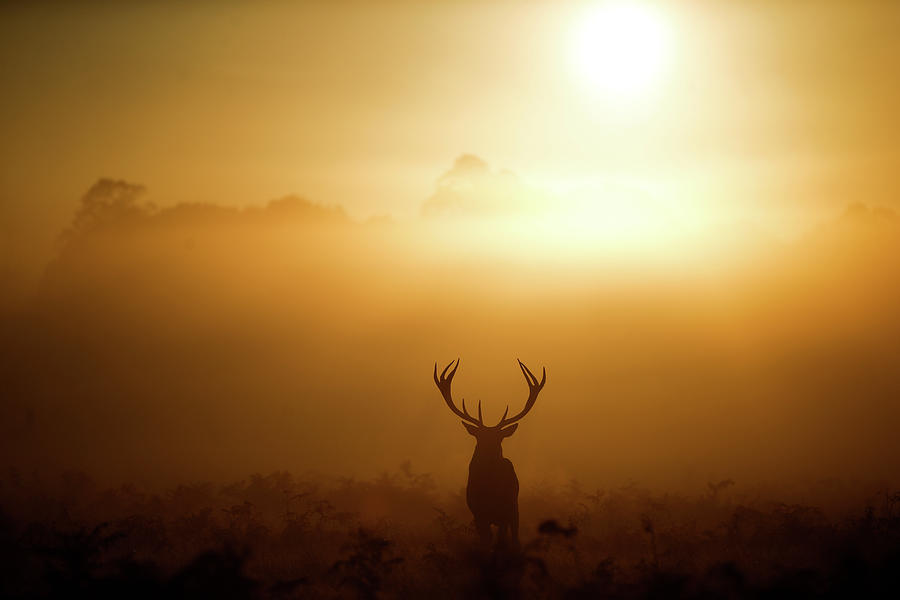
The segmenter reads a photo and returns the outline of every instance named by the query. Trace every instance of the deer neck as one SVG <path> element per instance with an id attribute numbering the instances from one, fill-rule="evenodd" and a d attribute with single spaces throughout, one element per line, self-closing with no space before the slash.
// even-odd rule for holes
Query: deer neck
<path id="1" fill-rule="evenodd" d="M 474 451 L 471 463 L 487 462 L 499 460 L 503 458 L 502 447 L 501 445 L 492 446 L 484 446 L 477 444 Z"/>

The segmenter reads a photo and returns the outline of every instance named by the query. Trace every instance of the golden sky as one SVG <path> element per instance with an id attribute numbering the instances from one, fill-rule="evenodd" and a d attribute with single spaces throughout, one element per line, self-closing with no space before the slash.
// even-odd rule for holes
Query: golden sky
<path id="1" fill-rule="evenodd" d="M 834 476 L 893 477 L 900 464 L 894 425 L 898 418 L 900 307 L 898 222 L 900 146 L 900 4 L 892 2 L 558 2 L 12 3 L 0 7 L 0 327 L 0 383 L 15 394 L 1 409 L 3 455 L 44 465 L 60 459 L 116 477 L 233 477 L 255 469 L 304 467 L 366 474 L 416 455 L 425 469 L 455 482 L 471 452 L 470 441 L 442 404 L 431 380 L 432 361 L 463 357 L 459 386 L 495 416 L 523 392 L 514 358 L 548 368 L 549 384 L 539 407 L 508 446 L 529 477 L 644 478 L 665 482 Z"/>
<path id="2" fill-rule="evenodd" d="M 150 185 L 157 202 L 210 201 L 239 204 L 258 203 L 290 192 L 322 202 L 342 204 L 355 216 L 389 213 L 402 218 L 416 216 L 435 179 L 459 153 L 472 153 L 544 187 L 567 189 L 600 179 L 630 182 L 653 191 L 669 208 L 711 221 L 748 218 L 789 234 L 846 204 L 849 197 L 877 204 L 895 204 L 900 60 L 900 9 L 892 2 L 644 2 L 664 32 L 663 66 L 649 90 L 623 101 L 593 89 L 573 65 L 583 25 L 604 2 L 494 3 L 459 2 L 147 3 L 78 2 L 5 4 L 0 25 L 2 96 L 0 155 L 5 165 L 0 183 L 4 219 L 19 228 L 48 220 L 63 224 L 76 198 L 99 176 L 120 177 Z"/>

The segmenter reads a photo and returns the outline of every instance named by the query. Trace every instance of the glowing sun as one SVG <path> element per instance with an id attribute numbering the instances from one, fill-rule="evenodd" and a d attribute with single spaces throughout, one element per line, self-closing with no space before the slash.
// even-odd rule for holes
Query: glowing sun
<path id="1" fill-rule="evenodd" d="M 586 14 L 578 25 L 574 54 L 575 63 L 579 75 L 596 91 L 630 97 L 647 90 L 659 80 L 665 60 L 667 48 L 667 31 L 661 15 L 650 6 L 642 3 L 620 1 L 616 2 L 605 2 Z"/>

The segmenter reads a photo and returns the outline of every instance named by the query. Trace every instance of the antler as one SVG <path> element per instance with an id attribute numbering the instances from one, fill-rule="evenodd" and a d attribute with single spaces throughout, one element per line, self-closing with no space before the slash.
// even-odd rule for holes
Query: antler
<path id="1" fill-rule="evenodd" d="M 452 379 L 459 365 L 459 357 L 455 362 L 451 361 L 444 369 L 439 378 L 437 371 L 437 363 L 435 363 L 434 370 L 434 380 L 444 399 L 447 405 L 453 413 L 465 421 L 478 426 L 484 427 L 480 400 L 478 406 L 478 416 L 477 420 L 467 412 L 464 398 L 462 401 L 462 412 L 456 407 L 451 395 L 451 387 Z M 447 372 L 451 366 L 454 366 L 448 375 Z"/>
<path id="2" fill-rule="evenodd" d="M 517 359 L 518 363 L 529 386 L 529 395 L 523 410 L 509 419 L 506 418 L 509 409 L 508 405 L 499 423 L 496 427 L 500 428 L 514 423 L 524 417 L 531 409 L 535 403 L 538 395 L 544 386 L 546 381 L 546 369 L 543 368 L 542 378 L 539 383 L 537 379 L 525 365 L 521 361 Z"/>

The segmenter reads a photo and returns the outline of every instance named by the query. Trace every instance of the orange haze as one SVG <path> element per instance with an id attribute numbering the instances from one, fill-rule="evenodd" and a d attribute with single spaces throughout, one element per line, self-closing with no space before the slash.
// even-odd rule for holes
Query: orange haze
<path id="1" fill-rule="evenodd" d="M 793 244 L 774 242 L 750 229 L 735 227 L 692 255 L 644 256 L 629 263 L 619 255 L 597 253 L 577 258 L 557 250 L 536 230 L 528 243 L 496 237 L 487 244 L 480 215 L 424 217 L 416 223 L 353 222 L 339 208 L 325 208 L 291 196 L 251 210 L 191 204 L 156 210 L 144 203 L 141 187 L 104 179 L 87 193 L 35 295 L 4 318 L 2 454 L 10 464 L 84 469 L 114 480 L 223 479 L 272 468 L 366 476 L 409 459 L 450 486 L 461 484 L 473 442 L 443 404 L 431 378 L 433 363 L 463 357 L 453 388 L 457 397 L 484 401 L 487 420 L 497 420 L 508 402 L 517 411 L 528 392 L 514 359 L 548 369 L 548 383 L 537 405 L 504 446 L 525 481 L 641 482 L 694 487 L 726 477 L 747 481 L 891 479 L 900 465 L 894 427 L 900 417 L 900 312 L 900 231 L 895 214 L 857 205 Z"/>
<path id="2" fill-rule="evenodd" d="M 613 486 L 631 480 L 668 489 L 705 489 L 707 482 L 894 481 L 900 471 L 900 184 L 900 35 L 900 2 L 656 2 L 648 1 L 665 36 L 658 75 L 627 102 L 587 83 L 572 67 L 574 42 L 594 2 L 162 2 L 3 3 L 0 13 L 0 465 L 43 470 L 80 469 L 109 482 L 221 481 L 276 469 L 365 477 L 407 461 L 449 490 L 462 486 L 474 442 L 444 405 L 431 378 L 433 365 L 462 357 L 453 393 L 483 403 L 488 421 L 520 407 L 528 392 L 515 359 L 549 375 L 539 402 L 504 446 L 525 486 L 577 480 Z"/>

